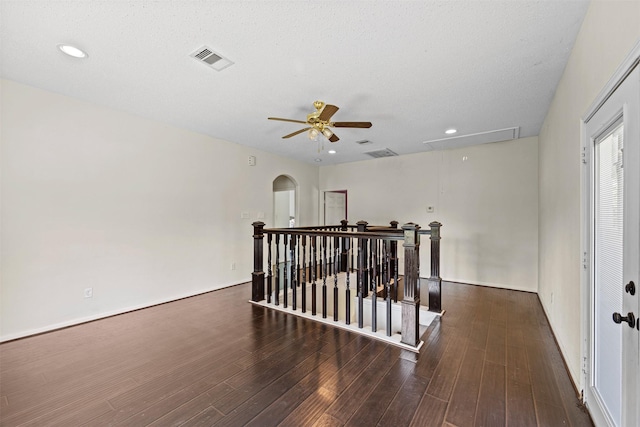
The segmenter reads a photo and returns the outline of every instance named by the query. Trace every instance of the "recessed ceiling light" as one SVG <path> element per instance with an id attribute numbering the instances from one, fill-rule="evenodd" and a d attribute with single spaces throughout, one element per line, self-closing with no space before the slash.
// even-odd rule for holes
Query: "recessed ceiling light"
<path id="1" fill-rule="evenodd" d="M 82 50 L 74 46 L 65 44 L 59 44 L 58 47 L 62 52 L 70 56 L 77 58 L 84 58 L 88 57 L 88 54 Z"/>
<path id="2" fill-rule="evenodd" d="M 336 150 L 329 150 L 328 153 L 331 154 L 336 154 Z"/>
<path id="3" fill-rule="evenodd" d="M 449 134 L 449 135 L 457 133 L 457 129 L 452 128 L 445 130 L 445 134 Z"/>

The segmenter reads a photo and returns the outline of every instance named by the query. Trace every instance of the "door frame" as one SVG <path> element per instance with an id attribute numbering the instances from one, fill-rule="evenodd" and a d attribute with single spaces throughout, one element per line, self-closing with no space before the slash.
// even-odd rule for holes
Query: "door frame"
<path id="1" fill-rule="evenodd" d="M 582 117 L 580 128 L 581 152 L 581 161 L 583 166 L 580 170 L 581 190 L 580 198 L 581 202 L 580 206 L 581 216 L 580 220 L 581 240 L 580 268 L 581 316 L 581 371 L 579 388 L 583 396 L 590 382 L 590 374 L 592 367 L 590 348 L 592 342 L 591 295 L 591 289 L 594 266 L 593 262 L 591 219 L 593 215 L 591 191 L 593 175 L 593 159 L 592 154 L 593 150 L 591 136 L 587 130 L 587 123 L 595 115 L 627 77 L 633 72 L 636 67 L 640 67 L 640 40 L 639 40 L 598 95 Z M 591 415 L 594 422 L 598 425 L 607 421 L 593 418 L 595 414 L 592 411 Z M 637 408 L 637 419 L 640 419 L 640 408 Z M 640 387 L 640 372 L 636 382 Z"/>

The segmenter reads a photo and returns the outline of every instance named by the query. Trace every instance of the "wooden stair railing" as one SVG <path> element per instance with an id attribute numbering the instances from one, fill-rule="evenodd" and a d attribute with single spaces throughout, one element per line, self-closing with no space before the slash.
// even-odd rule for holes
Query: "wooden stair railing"
<path id="1" fill-rule="evenodd" d="M 385 302 L 382 316 L 387 337 L 392 335 L 392 311 L 400 293 L 401 331 L 401 342 L 413 348 L 419 345 L 420 282 L 419 271 L 420 235 L 429 235 L 431 242 L 431 276 L 427 279 L 429 296 L 429 311 L 441 312 L 441 280 L 439 276 L 440 248 L 440 223 L 432 222 L 429 230 L 421 230 L 418 225 L 409 222 L 398 229 L 398 222 L 394 221 L 387 227 L 373 227 L 363 220 L 350 226 L 345 219 L 337 226 L 303 227 L 283 229 L 265 229 L 262 222 L 254 222 L 254 270 L 252 274 L 252 301 L 257 302 L 267 299 L 265 303 L 307 313 L 310 304 L 312 317 L 320 313 L 323 320 L 331 316 L 334 322 L 342 321 L 348 326 L 356 316 L 359 329 L 365 328 L 365 319 L 374 333 L 378 330 L 378 299 Z M 404 274 L 399 278 L 397 242 L 401 242 L 404 249 Z M 265 234 L 267 238 L 267 273 L 265 278 L 264 259 Z M 370 320 L 365 318 L 365 304 L 370 312 Z M 352 298 L 356 303 L 355 311 L 351 306 Z M 318 296 L 321 304 L 318 308 Z"/>

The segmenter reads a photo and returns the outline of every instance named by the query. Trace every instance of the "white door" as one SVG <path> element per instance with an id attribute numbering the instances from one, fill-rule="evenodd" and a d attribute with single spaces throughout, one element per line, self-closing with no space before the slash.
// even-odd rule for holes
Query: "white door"
<path id="1" fill-rule="evenodd" d="M 324 221 L 325 225 L 340 225 L 341 221 L 347 219 L 347 193 L 346 189 L 341 191 L 324 191 Z"/>
<path id="2" fill-rule="evenodd" d="M 638 332 L 640 261 L 640 66 L 634 69 L 584 126 L 588 143 L 587 158 L 590 193 L 589 202 L 590 280 L 590 301 L 588 315 L 590 327 L 585 401 L 597 426 L 640 426 L 639 412 L 640 372 L 639 365 L 640 341 Z M 631 281 L 637 289 L 632 291 Z"/>

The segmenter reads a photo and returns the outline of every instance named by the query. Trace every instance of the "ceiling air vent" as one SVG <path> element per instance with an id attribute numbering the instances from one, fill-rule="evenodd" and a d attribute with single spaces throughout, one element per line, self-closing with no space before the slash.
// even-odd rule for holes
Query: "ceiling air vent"
<path id="1" fill-rule="evenodd" d="M 215 52 L 210 48 L 204 46 L 190 54 L 190 56 L 199 62 L 212 68 L 216 70 L 216 71 L 220 71 L 228 67 L 233 64 L 233 62 L 219 54 Z"/>
<path id="2" fill-rule="evenodd" d="M 386 149 L 369 152 L 363 153 L 372 157 L 377 158 L 389 157 L 398 156 L 398 154 L 387 148 Z"/>

